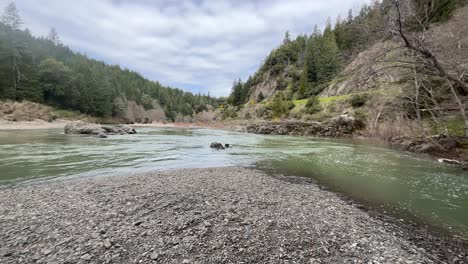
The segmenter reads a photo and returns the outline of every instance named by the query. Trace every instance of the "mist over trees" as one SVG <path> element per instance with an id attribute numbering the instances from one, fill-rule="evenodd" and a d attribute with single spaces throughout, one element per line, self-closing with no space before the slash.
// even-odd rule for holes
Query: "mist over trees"
<path id="1" fill-rule="evenodd" d="M 215 99 L 208 96 L 194 94 L 162 85 L 158 82 L 149 81 L 137 73 L 116 65 L 109 65 L 103 62 L 91 59 L 84 55 L 74 52 L 68 47 L 62 44 L 56 28 L 52 28 L 46 37 L 33 37 L 28 29 L 22 30 L 23 23 L 15 4 L 11 3 L 5 8 L 0 21 L 0 99 L 7 100 L 26 100 L 51 105 L 59 108 L 77 110 L 88 115 L 121 118 L 129 102 L 133 102 L 147 110 L 157 107 L 163 108 L 167 118 L 174 121 L 176 115 L 191 116 L 207 109 L 207 105 L 215 105 Z"/>

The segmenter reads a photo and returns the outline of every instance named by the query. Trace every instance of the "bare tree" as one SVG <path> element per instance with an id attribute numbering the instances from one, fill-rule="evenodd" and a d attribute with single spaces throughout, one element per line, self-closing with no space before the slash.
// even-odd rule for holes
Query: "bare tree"
<path id="1" fill-rule="evenodd" d="M 395 27 L 391 32 L 401 38 L 404 47 L 417 53 L 423 61 L 425 66 L 423 70 L 428 73 L 437 75 L 447 80 L 448 82 L 453 83 L 460 88 L 466 93 L 468 93 L 468 85 L 464 80 L 465 75 L 460 75 L 455 72 L 447 70 L 440 60 L 433 48 L 433 44 L 427 36 L 430 19 L 428 16 L 434 11 L 429 9 L 434 7 L 434 5 L 427 5 L 425 10 L 422 15 L 418 15 L 412 2 L 413 1 L 405 0 L 392 0 L 396 10 L 395 23 Z M 406 10 L 406 19 L 411 18 L 419 24 L 420 31 L 412 32 L 408 32 L 404 27 L 405 18 L 402 9 Z"/>

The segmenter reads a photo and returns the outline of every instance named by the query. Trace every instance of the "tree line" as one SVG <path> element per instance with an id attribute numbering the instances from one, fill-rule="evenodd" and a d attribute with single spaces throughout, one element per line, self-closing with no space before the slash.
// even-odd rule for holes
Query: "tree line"
<path id="1" fill-rule="evenodd" d="M 50 33 L 45 37 L 34 37 L 28 29 L 22 29 L 23 23 L 15 4 L 11 3 L 5 9 L 0 22 L 0 99 L 7 100 L 26 100 L 46 104 L 65 109 L 76 110 L 89 115 L 104 117 L 122 117 L 129 102 L 132 101 L 148 110 L 158 107 L 163 107 L 167 119 L 174 121 L 177 115 L 190 116 L 208 109 L 208 105 L 215 105 L 216 99 L 200 94 L 196 95 L 182 90 L 164 86 L 157 82 L 149 81 L 136 72 L 89 58 L 82 54 L 74 52 L 68 47 L 61 43 L 60 38 L 55 28 L 51 28 Z"/>

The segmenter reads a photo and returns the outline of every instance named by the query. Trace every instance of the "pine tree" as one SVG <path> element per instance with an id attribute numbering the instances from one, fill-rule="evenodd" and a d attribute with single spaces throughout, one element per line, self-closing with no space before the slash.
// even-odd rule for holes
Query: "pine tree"
<path id="1" fill-rule="evenodd" d="M 9 74 L 7 78 L 12 86 L 6 88 L 6 92 L 3 96 L 4 98 L 13 99 L 23 99 L 19 92 L 22 79 L 24 79 L 23 68 L 24 64 L 23 60 L 27 57 L 26 54 L 27 53 L 26 46 L 16 33 L 20 28 L 22 24 L 22 20 L 20 16 L 15 4 L 12 2 L 6 7 L 2 16 L 1 17 L 1 22 L 5 25 L 7 29 L 5 41 L 5 52 L 1 54 L 1 59 L 7 62 Z"/>
<path id="2" fill-rule="evenodd" d="M 308 69 L 307 64 L 307 58 L 306 61 L 304 63 L 300 81 L 299 85 L 299 89 L 297 93 L 297 99 L 301 99 L 306 98 L 309 91 Z"/>
<path id="3" fill-rule="evenodd" d="M 60 45 L 61 43 L 60 38 L 55 28 L 53 27 L 52 27 L 49 32 L 46 38 L 47 39 L 53 43 L 55 45 Z"/>
<path id="4" fill-rule="evenodd" d="M 317 63 L 320 51 L 319 48 L 320 50 L 321 33 L 317 25 L 315 25 L 313 34 L 310 37 L 307 43 L 306 51 L 305 60 L 307 64 L 308 80 L 311 83 L 315 83 L 318 81 L 317 72 L 318 71 L 317 67 Z"/>
<path id="5" fill-rule="evenodd" d="M 342 67 L 342 60 L 340 51 L 336 42 L 335 34 L 331 27 L 331 23 L 332 22 L 328 21 L 327 26 L 320 41 L 320 46 L 319 48 L 320 52 L 320 56 L 318 57 L 317 64 L 318 80 L 320 83 L 324 83 L 328 82 L 334 78 L 340 71 Z"/>
<path id="6" fill-rule="evenodd" d="M 290 33 L 291 32 L 287 31 L 286 30 L 285 35 L 283 42 L 283 46 L 284 45 L 291 43 Z"/>
<path id="7" fill-rule="evenodd" d="M 1 22 L 10 28 L 16 30 L 18 30 L 23 24 L 22 20 L 19 14 L 19 12 L 14 2 L 12 2 L 4 9 L 4 13 L 1 17 Z"/>

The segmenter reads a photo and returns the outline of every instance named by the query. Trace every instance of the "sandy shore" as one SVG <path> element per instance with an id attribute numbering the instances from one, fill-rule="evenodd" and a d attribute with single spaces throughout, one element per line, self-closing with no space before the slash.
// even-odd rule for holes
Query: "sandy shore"
<path id="1" fill-rule="evenodd" d="M 239 263 L 439 263 L 440 257 L 435 255 L 404 238 L 408 232 L 369 215 L 333 193 L 325 190 L 305 179 L 295 178 L 276 178 L 244 168 L 217 168 L 184 170 L 128 176 L 85 179 L 61 180 L 0 190 L 0 263 Z M 460 264 L 467 258 L 465 253 L 453 252 L 450 264 L 459 254 Z"/>
<path id="2" fill-rule="evenodd" d="M 38 129 L 43 129 L 62 128 L 70 121 L 64 120 L 56 120 L 52 122 L 48 122 L 43 120 L 37 119 L 33 121 L 20 121 L 16 122 L 12 121 L 8 121 L 0 119 L 0 130 L 17 130 Z"/>

